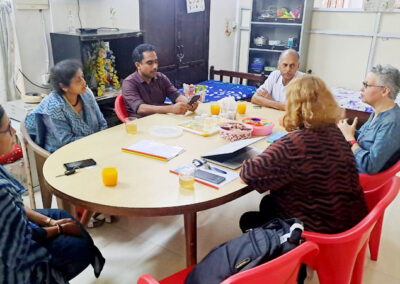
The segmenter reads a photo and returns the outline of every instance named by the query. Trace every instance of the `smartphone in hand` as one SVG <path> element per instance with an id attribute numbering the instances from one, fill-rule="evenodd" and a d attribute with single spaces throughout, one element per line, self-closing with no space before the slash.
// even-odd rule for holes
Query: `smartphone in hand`
<path id="1" fill-rule="evenodd" d="M 200 95 L 194 95 L 191 99 L 188 104 L 191 106 L 200 99 Z"/>

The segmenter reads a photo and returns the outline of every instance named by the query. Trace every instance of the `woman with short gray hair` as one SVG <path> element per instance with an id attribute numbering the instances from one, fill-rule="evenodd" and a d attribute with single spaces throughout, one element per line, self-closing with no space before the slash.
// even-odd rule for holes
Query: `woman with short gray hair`
<path id="1" fill-rule="evenodd" d="M 394 102 L 400 90 L 400 74 L 399 70 L 389 65 L 383 66 L 377 65 L 368 73 L 362 87 L 361 92 L 362 101 L 372 106 L 374 110 L 367 122 L 357 131 L 356 129 L 357 117 L 350 126 L 346 119 L 339 121 L 338 126 L 349 143 L 354 154 L 359 173 L 375 174 L 388 169 L 394 165 L 400 158 L 400 107 Z"/>

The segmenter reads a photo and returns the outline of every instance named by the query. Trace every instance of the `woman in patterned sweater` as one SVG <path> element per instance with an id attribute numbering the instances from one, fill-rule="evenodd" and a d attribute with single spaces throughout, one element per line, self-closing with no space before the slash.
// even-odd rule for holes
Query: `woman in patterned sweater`
<path id="1" fill-rule="evenodd" d="M 341 116 L 341 112 L 332 95 L 322 80 L 318 77 L 307 75 L 293 81 L 289 86 L 286 94 L 287 98 L 286 113 L 283 119 L 283 125 L 290 133 L 269 146 L 264 152 L 255 158 L 244 162 L 240 175 L 244 182 L 261 193 L 270 191 L 270 194 L 264 197 L 260 205 L 260 212 L 247 212 L 241 217 L 240 226 L 243 231 L 262 225 L 274 217 L 285 218 L 296 217 L 303 221 L 306 230 L 323 233 L 335 233 L 342 232 L 356 225 L 368 212 L 362 189 L 359 184 L 358 174 L 353 155 L 349 146 L 336 124 Z"/>

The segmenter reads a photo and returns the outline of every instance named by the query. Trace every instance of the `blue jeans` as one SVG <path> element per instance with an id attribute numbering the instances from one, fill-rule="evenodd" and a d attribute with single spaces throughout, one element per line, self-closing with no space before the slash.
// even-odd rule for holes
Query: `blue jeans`
<path id="1" fill-rule="evenodd" d="M 101 254 L 93 242 L 91 237 L 79 222 L 78 223 L 82 230 L 82 235 L 78 237 L 66 235 L 60 235 L 54 238 L 46 239 L 33 239 L 38 242 L 50 252 L 51 258 L 49 262 L 50 266 L 61 272 L 67 281 L 75 277 L 89 265 L 94 263 L 95 254 L 100 257 L 101 267 L 99 272 L 95 273 L 97 277 L 105 261 Z M 67 218 L 71 218 L 73 217 L 63 210 L 53 209 L 36 209 L 35 211 L 56 220 Z M 40 230 L 44 231 L 44 228 L 38 228 L 39 235 L 41 235 Z"/>

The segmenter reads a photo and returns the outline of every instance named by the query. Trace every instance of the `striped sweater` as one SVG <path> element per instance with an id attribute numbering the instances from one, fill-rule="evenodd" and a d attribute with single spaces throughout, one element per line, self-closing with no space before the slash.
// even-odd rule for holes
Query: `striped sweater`
<path id="1" fill-rule="evenodd" d="M 278 216 L 284 218 L 296 217 L 303 221 L 306 230 L 323 233 L 337 233 L 342 232 L 356 225 L 368 212 L 362 189 L 359 184 L 358 174 L 355 163 L 354 157 L 348 144 L 340 131 L 334 124 L 318 130 L 303 128 L 290 133 L 269 146 L 264 152 L 255 158 L 244 162 L 241 173 L 241 179 L 261 193 L 269 190 Z"/>

